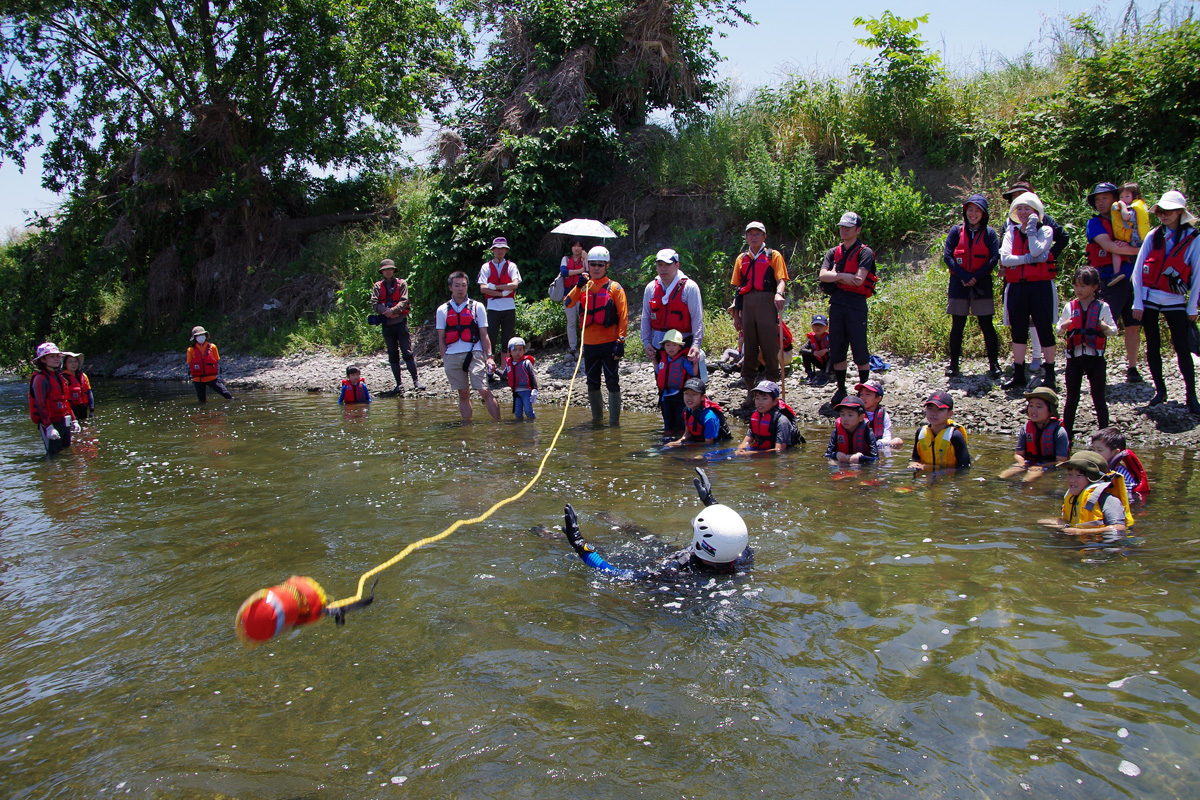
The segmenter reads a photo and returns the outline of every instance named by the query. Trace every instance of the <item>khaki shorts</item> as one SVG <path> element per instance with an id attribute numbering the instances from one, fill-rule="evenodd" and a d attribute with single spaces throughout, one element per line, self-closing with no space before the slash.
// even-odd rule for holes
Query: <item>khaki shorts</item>
<path id="1" fill-rule="evenodd" d="M 444 370 L 451 388 L 459 391 L 468 389 L 481 390 L 485 388 L 485 377 L 486 357 L 479 348 L 465 353 L 447 354 L 443 360 Z M 464 368 L 468 362 L 469 358 L 469 381 L 468 370 Z"/>

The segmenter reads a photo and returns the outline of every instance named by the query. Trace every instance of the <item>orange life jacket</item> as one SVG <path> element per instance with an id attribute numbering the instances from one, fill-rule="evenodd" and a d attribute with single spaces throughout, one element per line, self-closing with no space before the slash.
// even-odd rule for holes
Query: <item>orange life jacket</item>
<path id="1" fill-rule="evenodd" d="M 1056 276 L 1055 260 L 1053 254 L 1047 251 L 1048 261 L 1005 268 L 1005 282 L 1010 283 L 1054 280 Z M 1019 229 L 1014 227 L 1012 241 L 1012 255 L 1017 256 L 1029 254 L 1027 235 Z"/>
<path id="2" fill-rule="evenodd" d="M 68 416 L 74 417 L 69 400 L 69 384 L 63 374 L 40 369 L 31 376 L 29 383 L 29 410 L 31 421 L 43 427 Z M 45 382 L 44 397 L 40 402 L 35 395 L 35 382 Z"/>
<path id="3" fill-rule="evenodd" d="M 511 356 L 506 356 L 507 379 L 510 389 L 514 391 L 526 391 L 532 389 L 532 380 L 530 376 L 535 360 L 531 355 L 525 354 L 520 361 L 514 363 Z"/>
<path id="4" fill-rule="evenodd" d="M 395 277 L 390 288 L 387 287 L 386 281 L 382 280 L 378 281 L 375 285 L 377 302 L 390 308 L 396 306 L 401 300 L 402 295 L 401 290 L 401 280 Z M 411 310 L 411 306 L 407 304 L 402 311 L 403 316 L 408 316 Z"/>
<path id="5" fill-rule="evenodd" d="M 845 429 L 841 419 L 837 419 L 835 430 L 837 452 L 849 455 L 857 453 L 870 456 L 869 447 L 867 441 L 867 435 L 868 425 L 864 422 L 859 424 L 853 433 L 848 433 Z"/>
<path id="6" fill-rule="evenodd" d="M 774 293 L 777 287 L 777 283 L 772 266 L 772 257 L 773 251 L 765 247 L 758 255 L 751 259 L 749 252 L 741 253 L 740 278 L 741 282 L 738 290 L 738 294 L 746 294 L 752 291 L 769 291 Z"/>
<path id="7" fill-rule="evenodd" d="M 1073 299 L 1068 306 L 1070 315 L 1068 328 L 1066 332 L 1066 341 L 1069 353 L 1073 353 L 1076 348 L 1085 346 L 1095 348 L 1097 355 L 1104 356 L 1106 344 L 1106 336 L 1100 326 L 1101 311 L 1102 301 L 1094 298 L 1085 313 L 1078 299 Z"/>
<path id="8" fill-rule="evenodd" d="M 1061 426 L 1059 418 L 1051 417 L 1039 432 L 1032 420 L 1027 421 L 1025 428 L 1025 455 L 1030 460 L 1041 463 L 1053 462 L 1057 460 L 1056 449 L 1056 435 Z"/>
<path id="9" fill-rule="evenodd" d="M 841 273 L 850 274 L 856 274 L 859 268 L 856 256 L 858 252 L 863 246 L 861 242 L 857 241 L 847 250 L 840 244 L 834 248 L 833 254 L 836 270 Z M 861 286 L 854 286 L 850 284 L 842 283 L 833 284 L 837 289 L 869 297 L 873 296 L 878 277 L 869 271 Z M 853 264 L 850 263 L 853 257 Z"/>
<path id="10" fill-rule="evenodd" d="M 986 241 L 986 228 L 980 228 L 973 240 L 965 224 L 960 229 L 959 239 L 954 251 L 954 255 L 964 270 L 970 273 L 974 273 L 982 269 L 991 256 Z"/>
<path id="11" fill-rule="evenodd" d="M 447 304 L 446 318 L 445 341 L 447 345 L 453 344 L 461 340 L 470 342 L 472 344 L 479 342 L 481 338 L 481 334 L 477 319 L 473 313 L 473 302 L 468 299 L 465 306 L 460 311 L 456 311 L 451 304 Z"/>
<path id="12" fill-rule="evenodd" d="M 603 286 L 598 287 L 594 293 L 589 289 L 587 293 L 592 294 L 591 298 L 582 298 L 588 301 L 587 313 L 579 315 L 580 327 L 598 325 L 604 327 L 613 327 L 617 325 L 619 320 L 619 313 L 613 300 L 612 281 L 606 279 Z"/>
<path id="13" fill-rule="evenodd" d="M 1182 226 L 1177 234 L 1177 242 L 1169 254 L 1165 252 L 1165 237 L 1161 228 L 1152 234 L 1153 240 L 1152 248 L 1143 263 L 1143 287 L 1186 296 L 1192 272 L 1191 266 L 1184 258 L 1188 246 L 1197 235 L 1197 231 L 1188 225 L 1185 230 Z M 1165 272 L 1172 267 L 1178 274 L 1177 280 Z"/>
<path id="14" fill-rule="evenodd" d="M 687 336 L 691 336 L 692 326 L 691 312 L 687 304 L 682 298 L 683 290 L 688 278 L 681 276 L 670 296 L 664 299 L 665 290 L 661 281 L 656 279 L 649 304 L 650 322 L 652 330 L 664 331 L 675 329 Z"/>
<path id="15" fill-rule="evenodd" d="M 1113 263 L 1113 254 L 1103 249 L 1094 239 L 1089 241 L 1086 246 L 1086 255 L 1089 265 L 1099 269 L 1103 267 L 1111 267 Z M 1110 217 L 1098 215 L 1094 215 L 1094 219 L 1099 219 L 1109 238 L 1115 241 L 1113 224 Z"/>
<path id="16" fill-rule="evenodd" d="M 670 358 L 664 349 L 659 352 L 659 356 L 655 369 L 656 384 L 660 390 L 678 391 L 682 390 L 684 382 L 692 375 L 687 351 L 681 349 L 675 358 Z"/>
<path id="17" fill-rule="evenodd" d="M 213 377 L 219 374 L 219 357 L 214 357 L 212 352 L 213 346 L 210 341 L 203 344 L 193 344 L 190 349 L 195 352 L 190 363 L 190 373 L 193 380 Z"/>

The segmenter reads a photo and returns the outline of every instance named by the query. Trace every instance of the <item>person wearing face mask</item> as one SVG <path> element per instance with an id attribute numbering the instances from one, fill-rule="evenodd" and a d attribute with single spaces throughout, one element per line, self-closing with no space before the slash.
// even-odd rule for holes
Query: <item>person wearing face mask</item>
<path id="1" fill-rule="evenodd" d="M 226 399 L 234 398 L 221 379 L 219 365 L 220 358 L 217 347 L 208 340 L 208 334 L 202 326 L 195 326 L 191 333 L 191 344 L 187 351 L 188 370 L 200 404 L 206 403 L 208 389 L 210 388 Z"/>

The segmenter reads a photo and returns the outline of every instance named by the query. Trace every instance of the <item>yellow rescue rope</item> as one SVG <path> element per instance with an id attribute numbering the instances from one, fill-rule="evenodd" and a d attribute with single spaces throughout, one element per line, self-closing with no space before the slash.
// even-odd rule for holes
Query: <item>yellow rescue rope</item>
<path id="1" fill-rule="evenodd" d="M 368 580 L 398 563 L 417 549 L 444 539 L 465 525 L 471 525 L 487 520 L 498 510 L 524 496 L 539 480 L 564 428 L 576 378 L 582 358 L 582 339 L 586 328 L 589 298 L 586 288 L 583 292 L 583 325 L 580 331 L 580 342 L 579 355 L 571 377 L 561 419 L 558 428 L 533 477 L 515 494 L 496 503 L 479 516 L 467 519 L 459 519 L 438 534 L 424 538 L 410 544 L 386 561 L 376 566 L 360 576 L 355 596 L 334 601 L 328 604 L 327 608 L 332 610 L 358 602 L 362 599 L 364 588 Z"/>

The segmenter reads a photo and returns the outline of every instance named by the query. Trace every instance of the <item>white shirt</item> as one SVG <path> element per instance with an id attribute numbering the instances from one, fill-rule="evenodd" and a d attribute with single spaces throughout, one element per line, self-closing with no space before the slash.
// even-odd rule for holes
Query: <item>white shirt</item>
<path id="1" fill-rule="evenodd" d="M 695 280 L 689 280 L 682 289 L 681 298 L 688 307 L 691 318 L 691 331 L 681 331 L 685 336 L 690 333 L 693 337 L 693 346 L 699 348 L 703 340 L 705 330 L 704 323 L 701 291 Z M 644 292 L 640 328 L 642 341 L 657 349 L 661 347 L 661 343 L 666 331 L 652 330 L 650 320 L 650 303 L 657 285 L 661 285 L 661 279 L 657 276 L 647 284 Z M 679 281 L 687 277 L 680 269 L 671 283 L 664 288 L 664 303 L 671 295 Z"/>
<path id="2" fill-rule="evenodd" d="M 514 292 L 510 290 L 505 292 L 503 297 L 487 297 L 486 301 L 488 310 L 498 311 L 515 310 Z M 481 286 L 487 286 L 490 282 L 490 266 L 495 263 L 498 274 L 503 262 L 488 261 L 482 265 L 476 283 Z M 516 262 L 508 260 L 509 283 L 520 283 L 521 277 Z"/>
<path id="3" fill-rule="evenodd" d="M 1116 336 L 1119 332 L 1114 319 L 1111 308 L 1107 303 L 1094 297 L 1091 303 L 1101 303 L 1100 318 L 1100 327 L 1103 333 L 1108 337 Z M 1058 335 L 1065 335 L 1071 320 L 1071 301 L 1067 301 L 1064 305 L 1057 325 Z M 1076 357 L 1086 355 L 1092 356 L 1097 355 L 1096 349 L 1085 344 L 1076 347 L 1073 351 L 1066 352 L 1068 357 Z M 1081 311 L 1085 317 L 1090 307 Z"/>
<path id="4" fill-rule="evenodd" d="M 448 311 L 451 307 L 458 313 L 470 304 L 472 314 L 481 329 L 481 335 L 488 326 L 486 311 L 482 304 L 469 298 L 460 305 L 451 300 L 438 307 L 436 314 L 436 330 L 447 330 L 447 317 Z M 447 345 L 446 350 L 447 355 L 467 352 L 473 350 L 482 350 L 482 334 L 481 341 L 473 344 L 461 338 L 457 341 Z"/>
<path id="5" fill-rule="evenodd" d="M 1132 281 L 1134 295 L 1133 310 L 1145 310 L 1146 302 L 1156 309 L 1169 308 L 1177 308 L 1184 305 L 1185 301 L 1182 296 L 1169 292 L 1143 287 L 1144 261 L 1151 251 L 1157 228 L 1147 235 L 1142 244 L 1133 270 Z M 1186 301 L 1186 309 L 1189 316 L 1197 314 L 1197 302 L 1200 297 L 1200 236 L 1192 240 L 1185 254 L 1185 259 L 1192 269 L 1189 284 L 1189 292 Z M 1165 249 L 1168 254 L 1175 244 L 1175 235 L 1168 228 L 1165 232 Z"/>

